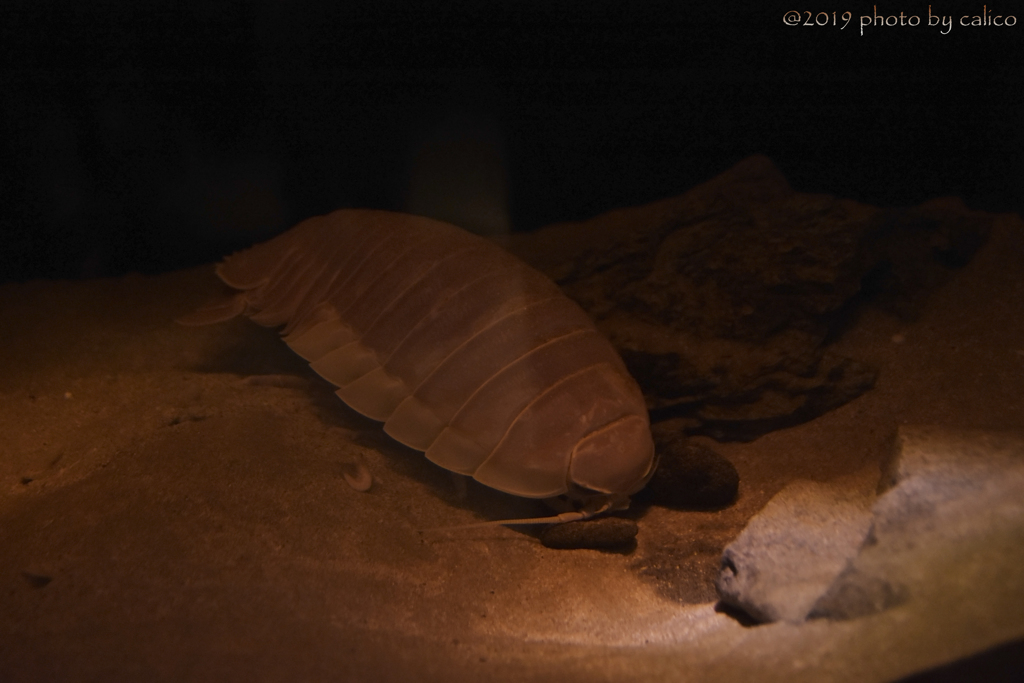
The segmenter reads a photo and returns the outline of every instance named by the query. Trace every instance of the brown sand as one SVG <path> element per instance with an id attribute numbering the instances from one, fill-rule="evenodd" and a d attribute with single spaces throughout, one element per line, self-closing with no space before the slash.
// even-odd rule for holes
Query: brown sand
<path id="1" fill-rule="evenodd" d="M 464 492 L 447 473 L 383 436 L 378 426 L 348 410 L 272 332 L 242 320 L 209 328 L 182 328 L 171 322 L 219 289 L 210 269 L 86 282 L 34 282 L 0 287 L 0 595 L 0 681 L 618 680 L 888 680 L 1024 635 L 1023 618 L 999 610 L 1000 601 L 1024 605 L 1016 592 L 972 602 L 970 586 L 938 606 L 942 615 L 896 611 L 852 622 L 747 628 L 713 609 L 713 578 L 721 550 L 773 494 L 794 478 L 847 481 L 851 487 L 873 487 L 897 425 L 912 423 L 991 429 L 1024 427 L 1024 223 L 1005 215 L 973 262 L 933 296 L 920 320 L 908 324 L 868 309 L 835 350 L 882 369 L 876 389 L 811 423 L 769 434 L 752 443 L 709 444 L 736 464 L 741 477 L 739 500 L 721 512 L 642 511 L 637 547 L 630 553 L 546 550 L 530 534 L 502 527 L 443 534 L 420 530 L 493 518 L 544 513 L 537 505 L 470 484 Z M 345 485 L 345 467 L 364 463 L 376 480 L 367 494 Z"/>

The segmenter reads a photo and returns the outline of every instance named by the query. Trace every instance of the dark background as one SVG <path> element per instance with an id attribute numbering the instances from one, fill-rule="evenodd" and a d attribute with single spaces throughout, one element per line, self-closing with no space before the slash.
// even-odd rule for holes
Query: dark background
<path id="1" fill-rule="evenodd" d="M 8 0 L 0 10 L 0 190 L 0 281 L 155 273 L 207 262 L 282 230 L 305 217 L 345 206 L 407 209 L 473 224 L 466 207 L 477 206 L 478 228 L 526 230 L 678 194 L 755 152 L 770 155 L 798 190 L 834 194 L 881 206 L 911 205 L 936 196 L 959 195 L 973 209 L 1022 212 L 1022 79 L 1024 20 L 1014 27 L 962 27 L 959 16 L 981 14 L 983 3 L 931 3 L 932 13 L 955 17 L 947 36 L 937 27 L 867 27 L 861 36 L 858 16 L 873 13 L 872 4 L 687 3 L 447 2 L 101 2 L 56 5 Z M 852 12 L 849 26 L 786 26 L 785 10 Z M 928 1 L 877 4 L 879 15 L 920 15 L 927 24 Z M 986 3 L 991 14 L 1024 12 L 1009 2 Z"/>

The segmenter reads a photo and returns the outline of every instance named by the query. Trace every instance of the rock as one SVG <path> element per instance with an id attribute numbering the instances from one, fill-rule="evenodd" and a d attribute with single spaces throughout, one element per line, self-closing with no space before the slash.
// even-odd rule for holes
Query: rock
<path id="1" fill-rule="evenodd" d="M 1005 488 L 1018 482 L 1024 462 L 1024 445 L 1019 434 L 1004 432 L 991 432 L 979 430 L 955 430 L 934 426 L 903 426 L 898 429 L 894 448 L 879 484 L 879 494 L 899 488 L 904 492 L 914 491 L 918 497 L 942 500 L 974 494 L 981 488 L 992 486 L 992 492 L 1008 493 Z"/>
<path id="2" fill-rule="evenodd" d="M 1024 435 L 913 426 L 899 428 L 894 455 L 881 480 L 881 495 L 872 507 L 872 528 L 863 548 L 813 608 L 810 617 L 848 619 L 878 612 L 913 598 L 914 586 L 922 585 L 929 573 L 948 566 L 952 576 L 962 574 L 952 568 L 963 562 L 995 566 L 1005 561 L 1006 546 L 1019 546 L 1024 537 Z M 977 591 L 1001 590 L 999 586 L 978 586 Z"/>
<path id="3" fill-rule="evenodd" d="M 508 248 L 553 278 L 596 319 L 598 327 L 611 338 L 644 391 L 655 421 L 680 416 L 690 418 L 689 433 L 747 441 L 769 431 L 807 421 L 853 399 L 874 386 L 875 370 L 855 360 L 826 353 L 826 341 L 839 335 L 865 301 L 913 319 L 928 295 L 955 268 L 967 263 L 989 234 L 991 216 L 967 210 L 958 199 L 940 199 L 907 209 L 880 209 L 849 200 L 793 192 L 781 172 L 764 156 L 754 156 L 685 194 L 643 206 L 613 211 L 583 222 L 556 224 L 512 239 Z"/>
<path id="4" fill-rule="evenodd" d="M 786 621 L 802 622 L 819 599 L 842 571 L 867 535 L 870 525 L 870 498 L 843 487 L 801 480 L 792 483 L 778 493 L 758 515 L 754 517 L 737 539 L 724 550 L 716 585 L 722 602 L 741 610 L 760 622 Z"/>
<path id="5" fill-rule="evenodd" d="M 801 621 L 805 618 L 855 619 L 915 601 L 918 609 L 948 609 L 941 603 L 942 581 L 972 582 L 979 595 L 1005 590 L 998 577 L 1008 575 L 1006 569 L 1024 560 L 1020 550 L 1024 536 L 1024 435 L 903 426 L 898 431 L 894 456 L 882 477 L 877 499 L 831 485 L 795 482 L 778 493 L 724 552 L 716 585 L 723 602 L 744 611 L 758 621 Z"/>
<path id="6" fill-rule="evenodd" d="M 540 535 L 540 540 L 545 547 L 556 549 L 604 549 L 621 548 L 633 543 L 638 531 L 637 523 L 630 519 L 615 517 L 603 517 L 589 520 L 553 525 L 545 528 Z"/>
<path id="7" fill-rule="evenodd" d="M 684 434 L 661 436 L 656 429 L 655 436 L 659 460 L 657 469 L 647 486 L 636 498 L 641 501 L 674 509 L 709 510 L 724 508 L 734 501 L 738 492 L 739 476 L 737 470 L 728 460 L 713 450 L 701 445 L 687 443 Z"/>
<path id="8" fill-rule="evenodd" d="M 810 619 L 825 618 L 837 620 L 857 618 L 880 612 L 902 604 L 910 598 L 908 586 L 889 576 L 880 576 L 865 572 L 860 568 L 852 564 L 847 566 L 822 595 L 816 601 L 807 615 Z"/>

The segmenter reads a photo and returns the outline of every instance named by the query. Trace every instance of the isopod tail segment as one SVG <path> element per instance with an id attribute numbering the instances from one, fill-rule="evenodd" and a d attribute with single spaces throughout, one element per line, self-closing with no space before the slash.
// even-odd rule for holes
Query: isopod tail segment
<path id="1" fill-rule="evenodd" d="M 338 389 L 334 393 L 354 410 L 383 424 L 385 433 L 440 466 L 512 495 L 541 499 L 564 496 L 579 506 L 577 512 L 544 520 L 551 523 L 582 519 L 620 507 L 649 480 L 656 462 L 645 398 L 614 347 L 597 329 L 589 316 L 548 278 L 491 242 L 449 224 L 412 215 L 370 210 L 340 210 L 325 216 L 311 218 L 273 239 L 227 257 L 215 270 L 221 280 L 236 292 L 178 321 L 189 326 L 211 324 L 242 315 L 263 326 L 280 328 L 284 342 Z"/>

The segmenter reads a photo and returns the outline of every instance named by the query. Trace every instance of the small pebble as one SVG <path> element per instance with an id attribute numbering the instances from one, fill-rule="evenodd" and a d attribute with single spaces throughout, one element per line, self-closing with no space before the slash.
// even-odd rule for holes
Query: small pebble
<path id="1" fill-rule="evenodd" d="M 739 475 L 733 464 L 712 449 L 699 445 L 687 444 L 684 436 L 674 435 L 656 443 L 660 457 L 657 470 L 640 498 L 645 498 L 653 504 L 676 509 L 701 510 L 725 508 L 734 501 L 738 491 Z"/>
<path id="2" fill-rule="evenodd" d="M 547 526 L 541 533 L 540 540 L 545 547 L 556 549 L 599 549 L 618 548 L 633 542 L 638 532 L 637 523 L 630 519 L 615 517 L 602 517 L 594 519 Z"/>
<path id="3" fill-rule="evenodd" d="M 29 585 L 31 587 L 36 589 L 43 588 L 49 584 L 52 580 L 52 577 L 43 574 L 32 572 L 24 571 L 21 572 L 22 576 Z"/>
<path id="4" fill-rule="evenodd" d="M 366 492 L 371 488 L 373 480 L 372 476 L 368 468 L 361 464 L 357 463 L 342 463 L 342 474 L 347 484 L 353 489 L 360 492 Z"/>

